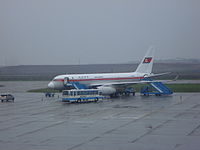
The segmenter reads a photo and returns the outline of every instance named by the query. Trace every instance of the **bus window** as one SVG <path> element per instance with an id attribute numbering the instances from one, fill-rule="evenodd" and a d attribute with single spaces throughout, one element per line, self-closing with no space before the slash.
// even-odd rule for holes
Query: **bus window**
<path id="1" fill-rule="evenodd" d="M 68 90 L 70 91 L 67 90 L 65 91 L 63 91 L 63 95 L 72 96 L 74 96 L 81 95 L 79 96 L 84 95 L 94 95 L 103 94 L 97 90 Z"/>
<path id="2" fill-rule="evenodd" d="M 82 95 L 85 95 L 85 91 L 82 91 Z"/>
<path id="3" fill-rule="evenodd" d="M 63 95 L 68 95 L 68 91 L 63 91 Z"/>

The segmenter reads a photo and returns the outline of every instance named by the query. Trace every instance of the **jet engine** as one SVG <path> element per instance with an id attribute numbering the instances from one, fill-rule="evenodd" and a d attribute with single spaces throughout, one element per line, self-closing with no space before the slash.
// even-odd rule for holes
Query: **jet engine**
<path id="1" fill-rule="evenodd" d="M 115 93 L 116 91 L 116 89 L 112 87 L 106 86 L 99 86 L 101 87 L 97 87 L 102 94 L 103 95 L 110 95 Z"/>

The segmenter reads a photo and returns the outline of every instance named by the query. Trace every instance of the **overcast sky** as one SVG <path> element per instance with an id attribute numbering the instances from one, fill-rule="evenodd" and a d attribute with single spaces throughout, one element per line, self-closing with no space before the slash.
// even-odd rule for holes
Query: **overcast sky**
<path id="1" fill-rule="evenodd" d="M 200 0 L 0 0 L 0 65 L 39 65 L 50 64 L 54 65 L 61 64 L 65 65 L 70 64 L 82 64 L 105 63 L 113 63 L 130 62 L 136 60 L 140 60 L 150 46 L 156 46 L 156 59 L 186 58 L 200 58 Z"/>

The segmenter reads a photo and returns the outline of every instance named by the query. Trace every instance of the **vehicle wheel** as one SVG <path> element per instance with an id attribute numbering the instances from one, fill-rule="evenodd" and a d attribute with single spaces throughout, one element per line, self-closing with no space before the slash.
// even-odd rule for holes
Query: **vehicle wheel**
<path id="1" fill-rule="evenodd" d="M 3 100 L 0 101 L 3 102 Z"/>
<path id="2" fill-rule="evenodd" d="M 78 103 L 81 102 L 81 99 L 78 99 L 77 101 Z"/>
<path id="3" fill-rule="evenodd" d="M 95 101 L 96 102 L 100 99 L 96 98 Z"/>

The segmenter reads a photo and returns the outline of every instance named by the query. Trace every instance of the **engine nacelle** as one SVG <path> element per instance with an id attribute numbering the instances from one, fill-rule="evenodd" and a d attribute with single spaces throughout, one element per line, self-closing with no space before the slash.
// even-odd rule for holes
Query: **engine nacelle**
<path id="1" fill-rule="evenodd" d="M 99 91 L 103 94 L 101 95 L 110 95 L 115 93 L 116 91 L 116 89 L 112 87 L 111 87 L 102 86 L 98 87 Z"/>

